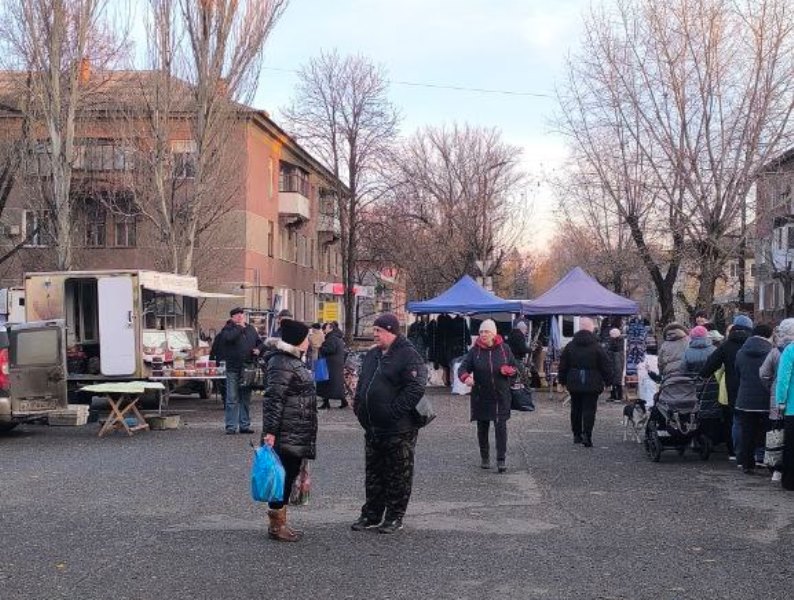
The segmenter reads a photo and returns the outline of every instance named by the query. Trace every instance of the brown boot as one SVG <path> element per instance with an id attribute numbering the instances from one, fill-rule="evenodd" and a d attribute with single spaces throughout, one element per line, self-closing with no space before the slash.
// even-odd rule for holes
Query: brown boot
<path id="1" fill-rule="evenodd" d="M 303 533 L 292 529 L 287 524 L 287 507 L 285 506 L 280 509 L 272 509 L 268 511 L 269 522 L 268 533 L 270 538 L 278 541 L 291 542 L 296 542 L 300 540 Z"/>

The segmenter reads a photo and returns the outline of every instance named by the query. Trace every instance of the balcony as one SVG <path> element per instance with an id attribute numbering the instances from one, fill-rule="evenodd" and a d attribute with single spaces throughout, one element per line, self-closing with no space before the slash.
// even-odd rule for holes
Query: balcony
<path id="1" fill-rule="evenodd" d="M 336 215 L 319 213 L 317 229 L 320 243 L 327 244 L 333 243 L 341 238 L 341 227 L 339 218 Z"/>
<path id="2" fill-rule="evenodd" d="M 310 200 L 300 192 L 294 191 L 279 191 L 279 218 L 288 225 L 295 225 L 309 220 L 311 216 L 310 204 Z"/>

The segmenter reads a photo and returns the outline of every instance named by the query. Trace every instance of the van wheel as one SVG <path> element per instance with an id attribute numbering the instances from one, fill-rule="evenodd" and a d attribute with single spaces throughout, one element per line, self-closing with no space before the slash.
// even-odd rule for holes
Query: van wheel
<path id="1" fill-rule="evenodd" d="M 2 433 L 10 431 L 15 428 L 18 424 L 19 423 L 13 422 L 3 422 L 5 423 L 0 423 L 0 433 Z"/>

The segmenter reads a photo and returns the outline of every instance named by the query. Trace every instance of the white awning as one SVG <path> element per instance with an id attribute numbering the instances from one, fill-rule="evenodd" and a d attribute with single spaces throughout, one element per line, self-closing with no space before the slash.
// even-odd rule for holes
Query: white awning
<path id="1" fill-rule="evenodd" d="M 233 299 L 244 298 L 244 295 L 239 295 L 223 293 L 211 292 L 198 291 L 195 297 L 199 298 L 210 299 Z"/>

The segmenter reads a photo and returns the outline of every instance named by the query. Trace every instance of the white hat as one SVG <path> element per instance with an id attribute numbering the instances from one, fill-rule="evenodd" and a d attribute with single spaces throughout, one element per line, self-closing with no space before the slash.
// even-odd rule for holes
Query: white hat
<path id="1" fill-rule="evenodd" d="M 482 322 L 479 328 L 479 332 L 481 333 L 485 331 L 489 331 L 493 333 L 497 333 L 497 329 L 496 325 L 494 321 L 490 319 L 486 319 L 486 320 Z"/>

